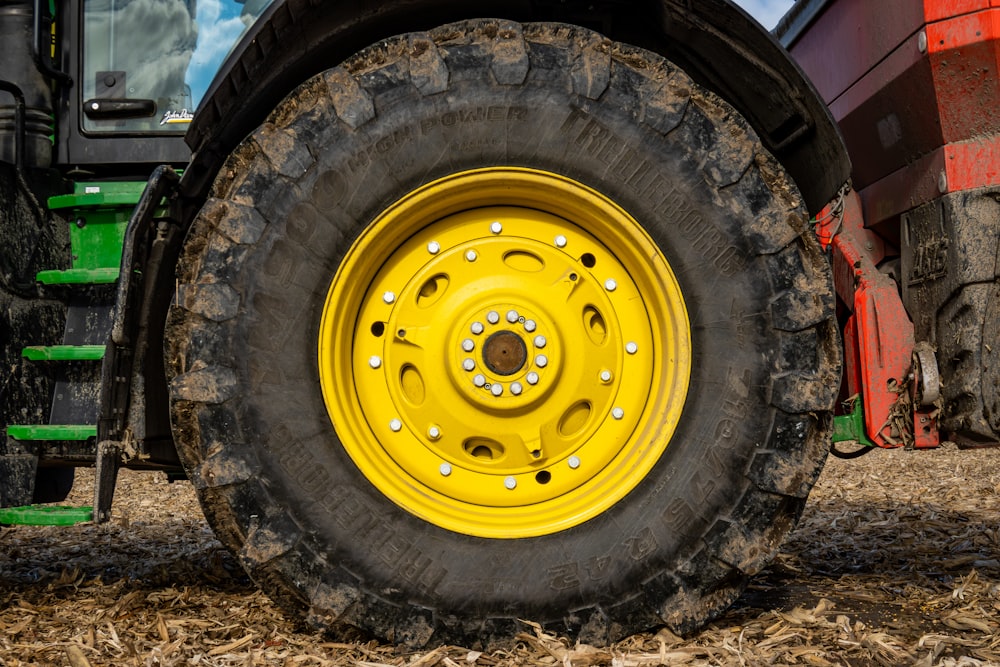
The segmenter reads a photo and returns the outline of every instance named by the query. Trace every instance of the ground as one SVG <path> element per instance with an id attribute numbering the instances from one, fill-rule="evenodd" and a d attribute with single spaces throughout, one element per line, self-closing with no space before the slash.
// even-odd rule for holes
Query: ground
<path id="1" fill-rule="evenodd" d="M 123 472 L 110 525 L 63 528 L 16 527 L 0 531 L 0 666 L 45 665 L 275 665 L 282 666 L 347 665 L 433 667 L 543 665 L 626 667 L 644 665 L 893 665 L 1000 666 L 1000 450 L 960 450 L 948 445 L 931 452 L 877 451 L 851 462 L 830 458 L 799 524 L 771 566 L 757 576 L 735 607 L 699 634 L 681 639 L 666 631 L 637 635 L 611 647 L 573 646 L 526 622 L 514 649 L 485 655 L 456 646 L 418 652 L 399 652 L 395 647 L 316 635 L 288 620 L 245 577 L 205 524 L 188 482 L 168 483 L 161 474 Z M 91 489 L 89 476 L 82 472 L 71 501 L 84 504 Z"/>

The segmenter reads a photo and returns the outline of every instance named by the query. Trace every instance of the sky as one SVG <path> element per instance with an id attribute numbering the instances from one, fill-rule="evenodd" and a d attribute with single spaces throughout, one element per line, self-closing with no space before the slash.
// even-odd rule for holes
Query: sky
<path id="1" fill-rule="evenodd" d="M 778 21 L 787 11 L 793 3 L 793 0 L 735 0 L 735 3 L 741 6 L 766 28 L 770 30 L 776 25 Z"/>

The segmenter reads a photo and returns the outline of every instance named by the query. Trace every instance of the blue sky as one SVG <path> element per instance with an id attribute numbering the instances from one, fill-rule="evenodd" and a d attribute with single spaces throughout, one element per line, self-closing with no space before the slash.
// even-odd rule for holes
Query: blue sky
<path id="1" fill-rule="evenodd" d="M 787 11 L 793 3 L 793 0 L 735 0 L 736 4 L 740 5 L 749 13 L 753 16 L 767 29 L 772 29 L 778 21 Z"/>

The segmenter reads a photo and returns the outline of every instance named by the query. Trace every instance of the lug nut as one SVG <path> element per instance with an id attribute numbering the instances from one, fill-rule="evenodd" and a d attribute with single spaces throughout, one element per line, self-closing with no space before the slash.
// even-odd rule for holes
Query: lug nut
<path id="1" fill-rule="evenodd" d="M 467 358 L 463 360 L 462 366 L 465 371 L 471 371 L 475 369 L 476 365 L 475 360 L 471 358 Z"/>
<path id="2" fill-rule="evenodd" d="M 499 314 L 495 311 L 489 311 L 486 316 L 487 321 L 491 324 L 497 324 L 500 318 Z"/>
<path id="3" fill-rule="evenodd" d="M 462 340 L 461 346 L 464 351 L 468 352 L 472 352 L 475 348 L 475 342 L 471 339 L 466 339 Z"/>
<path id="4" fill-rule="evenodd" d="M 533 371 L 528 373 L 525 377 L 526 381 L 531 385 L 536 385 L 539 381 L 539 374 Z"/>
<path id="5" fill-rule="evenodd" d="M 473 384 L 477 387 L 481 388 L 485 386 L 486 382 L 485 376 L 481 374 L 477 374 L 477 375 L 473 377 Z"/>
<path id="6" fill-rule="evenodd" d="M 518 322 L 519 315 L 516 310 L 511 310 L 506 313 L 506 318 L 509 323 L 514 323 Z"/>
<path id="7" fill-rule="evenodd" d="M 466 252 L 465 257 L 468 262 L 474 262 L 477 260 L 478 256 L 475 250 L 470 249 Z"/>
<path id="8" fill-rule="evenodd" d="M 510 386 L 510 390 L 513 395 L 520 395 L 523 390 L 523 386 L 518 382 L 513 382 Z"/>
<path id="9" fill-rule="evenodd" d="M 607 370 L 602 370 L 599 377 L 602 382 L 607 383 L 611 381 L 613 377 L 611 371 Z"/>
<path id="10" fill-rule="evenodd" d="M 638 349 L 638 345 L 634 342 L 631 341 L 626 344 L 625 349 L 628 354 L 632 355 L 637 353 Z"/>
<path id="11" fill-rule="evenodd" d="M 581 461 L 578 456 L 574 455 L 569 457 L 567 461 L 569 467 L 574 470 L 579 468 L 581 464 Z"/>
<path id="12" fill-rule="evenodd" d="M 381 357 L 374 355 L 369 358 L 369 364 L 372 369 L 377 369 L 381 366 L 382 362 Z"/>
<path id="13" fill-rule="evenodd" d="M 477 321 L 472 323 L 470 327 L 471 332 L 476 335 L 482 334 L 484 330 L 484 325 L 480 322 Z"/>
<path id="14" fill-rule="evenodd" d="M 386 291 L 383 295 L 383 301 L 387 304 L 391 304 L 396 300 L 396 295 L 391 291 Z"/>
<path id="15" fill-rule="evenodd" d="M 439 243 L 435 241 L 432 241 L 427 244 L 427 250 L 430 254 L 435 255 L 440 251 L 441 247 Z"/>
<path id="16" fill-rule="evenodd" d="M 516 479 L 512 476 L 507 476 L 504 481 L 504 486 L 509 490 L 514 490 L 517 485 Z"/>
<path id="17" fill-rule="evenodd" d="M 621 420 L 624 416 L 624 410 L 619 407 L 615 407 L 612 411 L 613 418 L 617 420 Z"/>
<path id="18" fill-rule="evenodd" d="M 567 244 L 567 238 L 562 235 L 557 235 L 554 240 L 556 247 L 560 248 L 564 248 Z"/>
<path id="19" fill-rule="evenodd" d="M 399 432 L 402 428 L 402 422 L 398 419 L 392 419 L 389 424 L 390 429 L 394 432 Z"/>
<path id="20" fill-rule="evenodd" d="M 490 388 L 490 390 L 493 396 L 497 397 L 501 396 L 503 392 L 503 388 L 502 384 L 498 383 L 493 383 Z"/>
<path id="21" fill-rule="evenodd" d="M 503 228 L 501 223 L 498 221 L 494 221 L 490 226 L 490 231 L 494 234 L 500 234 Z"/>
<path id="22" fill-rule="evenodd" d="M 539 335 L 534 338 L 533 342 L 535 347 L 540 348 L 544 348 L 547 343 L 546 337 Z"/>
<path id="23" fill-rule="evenodd" d="M 535 365 L 543 369 L 548 364 L 548 360 L 546 355 L 540 354 L 535 357 Z"/>
<path id="24" fill-rule="evenodd" d="M 433 440 L 437 440 L 441 435 L 441 431 L 439 427 L 435 425 L 428 427 L 428 437 Z"/>
<path id="25" fill-rule="evenodd" d="M 529 319 L 524 322 L 524 329 L 529 333 L 536 331 L 537 326 L 536 321 Z"/>
<path id="26" fill-rule="evenodd" d="M 446 462 L 445 463 L 441 463 L 439 467 L 439 471 L 441 475 L 446 477 L 450 475 L 452 471 L 451 465 Z"/>
<path id="27" fill-rule="evenodd" d="M 616 290 L 617 286 L 617 282 L 613 279 L 607 279 L 605 283 L 605 287 L 607 291 L 612 292 Z"/>

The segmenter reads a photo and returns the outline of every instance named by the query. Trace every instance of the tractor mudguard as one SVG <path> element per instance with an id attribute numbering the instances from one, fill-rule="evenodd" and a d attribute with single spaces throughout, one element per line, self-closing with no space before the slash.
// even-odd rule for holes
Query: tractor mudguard
<path id="1" fill-rule="evenodd" d="M 810 81 L 774 38 L 729 0 L 656 0 L 593 2 L 581 0 L 489 0 L 473 3 L 456 0 L 392 0 L 377 3 L 280 0 L 271 5 L 227 58 L 186 136 L 195 155 L 184 179 L 182 191 L 196 201 L 201 200 L 225 156 L 290 92 L 305 79 L 336 64 L 366 46 L 400 33 L 425 30 L 450 22 L 485 16 L 522 21 L 559 21 L 595 29 L 611 39 L 639 46 L 660 54 L 682 67 L 698 84 L 720 95 L 742 114 L 796 182 L 811 213 L 829 202 L 849 176 L 851 166 L 840 132 Z"/>

